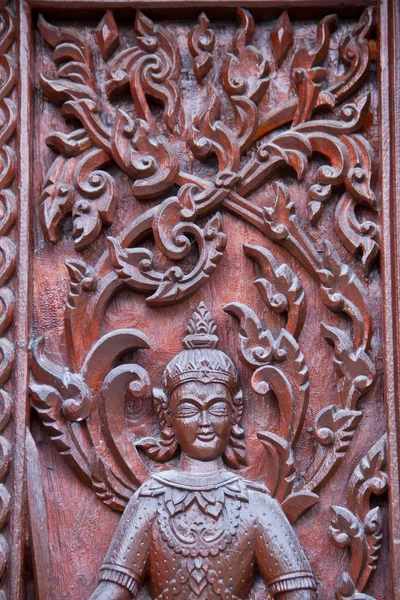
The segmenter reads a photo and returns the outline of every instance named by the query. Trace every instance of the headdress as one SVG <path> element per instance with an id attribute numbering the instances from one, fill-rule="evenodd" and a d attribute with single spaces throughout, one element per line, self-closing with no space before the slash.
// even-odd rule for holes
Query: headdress
<path id="1" fill-rule="evenodd" d="M 231 390 L 233 394 L 237 391 L 239 383 L 237 370 L 231 359 L 223 352 L 216 348 L 219 339 L 216 333 L 216 325 L 204 303 L 201 302 L 192 316 L 185 330 L 186 335 L 182 342 L 184 349 L 168 363 L 164 373 L 164 384 L 169 393 L 178 385 L 188 381 L 196 381 L 204 383 L 217 382 L 227 385 Z"/>

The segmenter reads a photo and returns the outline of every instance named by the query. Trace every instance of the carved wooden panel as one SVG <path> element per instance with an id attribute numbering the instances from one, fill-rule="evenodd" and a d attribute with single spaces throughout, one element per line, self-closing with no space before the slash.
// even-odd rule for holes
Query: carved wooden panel
<path id="1" fill-rule="evenodd" d="M 387 40 L 384 10 L 359 1 L 340 11 L 312 1 L 315 10 L 302 9 L 302 4 L 218 7 L 212 2 L 187 8 L 179 2 L 167 9 L 159 3 L 58 2 L 32 1 L 32 16 L 25 3 L 2 8 L 0 34 L 2 122 L 0 126 L 1 151 L 0 282 L 2 296 L 0 390 L 1 481 L 8 481 L 10 447 L 8 427 L 12 406 L 14 267 L 26 269 L 26 306 L 22 306 L 22 282 L 18 294 L 19 332 L 30 323 L 29 344 L 19 346 L 20 365 L 29 364 L 29 420 L 22 400 L 16 403 L 15 440 L 25 438 L 26 485 L 15 469 L 14 486 L 21 486 L 11 527 L 13 540 L 27 538 L 26 550 L 16 551 L 10 565 L 20 561 L 21 578 L 7 572 L 7 536 L 0 538 L 0 570 L 5 598 L 187 600 L 373 600 L 393 598 L 396 592 L 395 513 L 396 480 L 391 405 L 387 298 L 395 298 L 388 287 L 388 231 L 383 150 L 389 129 L 382 101 L 383 61 Z M 15 249 L 15 30 L 19 26 L 20 105 L 19 182 L 29 186 L 27 208 L 20 199 L 19 231 L 27 259 Z M 6 527 L 11 489 L 0 482 L 0 528 Z M 29 47 L 30 77 L 20 60 L 25 43 Z"/>

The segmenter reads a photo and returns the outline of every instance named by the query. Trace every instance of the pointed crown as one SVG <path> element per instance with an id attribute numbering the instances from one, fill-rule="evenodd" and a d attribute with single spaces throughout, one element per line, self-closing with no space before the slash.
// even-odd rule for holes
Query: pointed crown
<path id="1" fill-rule="evenodd" d="M 227 385 L 235 394 L 239 385 L 237 370 L 231 359 L 223 352 L 216 348 L 219 339 L 216 333 L 216 325 L 204 303 L 201 302 L 192 316 L 185 330 L 186 335 L 182 342 L 184 350 L 171 360 L 164 371 L 164 384 L 169 393 L 179 384 L 189 381 L 198 381 L 204 383 L 218 382 Z"/>

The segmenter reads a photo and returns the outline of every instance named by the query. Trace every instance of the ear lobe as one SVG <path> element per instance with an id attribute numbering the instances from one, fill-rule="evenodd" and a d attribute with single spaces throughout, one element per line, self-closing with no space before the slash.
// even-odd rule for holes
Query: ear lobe
<path id="1" fill-rule="evenodd" d="M 239 390 L 237 394 L 233 397 L 232 403 L 234 418 L 234 422 L 235 424 L 239 424 L 241 420 L 243 412 L 243 408 L 244 404 L 243 399 L 243 394 L 242 390 Z"/>
<path id="2" fill-rule="evenodd" d="M 159 388 L 153 388 L 152 392 L 156 414 L 162 431 L 166 427 L 171 427 L 172 423 L 171 420 L 169 400 L 163 389 Z"/>
<path id="3" fill-rule="evenodd" d="M 179 448 L 174 435 L 174 432 L 171 426 L 171 421 L 169 403 L 168 397 L 162 389 L 154 387 L 152 391 L 153 395 L 155 409 L 159 423 L 161 440 L 153 438 L 145 438 L 136 445 L 140 448 L 151 458 L 159 462 L 165 462 L 173 458 Z"/>

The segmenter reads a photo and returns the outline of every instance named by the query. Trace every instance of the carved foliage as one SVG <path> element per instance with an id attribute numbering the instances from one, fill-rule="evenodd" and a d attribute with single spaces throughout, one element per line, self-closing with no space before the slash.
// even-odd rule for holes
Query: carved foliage
<path id="1" fill-rule="evenodd" d="M 180 70 L 179 51 L 174 41 L 165 31 L 138 12 L 135 27 L 138 37 L 138 45 L 117 55 L 110 66 L 111 78 L 105 86 L 110 98 L 131 82 L 132 99 L 141 118 L 133 120 L 122 111 L 116 111 L 112 127 L 106 125 L 99 113 L 101 95 L 94 79 L 91 54 L 87 40 L 69 30 L 48 25 L 41 16 L 38 24 L 42 35 L 53 49 L 53 61 L 59 66 L 55 80 L 41 76 L 42 87 L 47 97 L 61 105 L 64 118 L 74 117 L 82 123 L 84 129 L 78 129 L 69 134 L 55 132 L 46 138 L 48 145 L 62 154 L 51 166 L 44 183 L 42 199 L 42 228 L 47 238 L 54 242 L 58 238 L 61 221 L 68 213 L 73 212 L 75 248 L 81 250 L 97 237 L 103 224 L 107 225 L 113 221 L 116 200 L 113 178 L 106 172 L 99 169 L 114 159 L 118 166 L 134 180 L 133 193 L 140 199 L 155 198 L 174 183 L 178 165 L 174 150 L 163 135 L 159 133 L 146 99 L 147 95 L 164 103 L 165 122 L 173 129 L 179 109 L 179 96 L 176 85 Z M 108 12 L 95 32 L 105 61 L 118 46 L 119 35 L 112 13 Z"/>
<path id="2" fill-rule="evenodd" d="M 215 35 L 210 26 L 210 22 L 204 12 L 198 16 L 198 23 L 190 32 L 188 38 L 188 44 L 190 52 L 193 58 L 193 70 L 199 83 L 203 80 L 212 67 L 213 61 L 212 56 L 212 52 L 214 48 L 216 39 Z"/>
<path id="3" fill-rule="evenodd" d="M 353 336 L 351 337 L 343 330 L 321 323 L 322 333 L 335 347 L 335 361 L 340 381 L 338 389 L 339 396 L 342 406 L 354 410 L 358 398 L 370 389 L 375 380 L 376 370 L 369 354 L 372 331 L 370 310 L 367 304 L 363 287 L 360 281 L 351 269 L 342 263 L 331 244 L 325 243 L 325 268 L 320 271 L 320 275 L 325 295 L 325 303 L 332 311 L 345 313 L 351 319 L 353 326 Z"/>
<path id="4" fill-rule="evenodd" d="M 350 563 L 349 568 L 343 575 L 336 596 L 338 600 L 343 600 L 349 598 L 353 600 L 371 600 L 371 597 L 361 593 L 365 587 L 376 565 L 381 545 L 382 530 L 381 512 L 379 507 L 370 508 L 370 494 L 383 494 L 387 488 L 387 476 L 385 472 L 386 460 L 386 437 L 384 434 L 363 458 L 354 471 L 349 483 L 347 502 L 347 508 L 336 506 L 332 507 L 332 524 L 330 530 L 333 542 L 337 547 L 350 549 Z"/>
<path id="5" fill-rule="evenodd" d="M 123 426 L 125 401 L 129 394 L 138 399 L 149 391 L 149 379 L 146 371 L 137 364 L 124 364 L 116 367 L 118 357 L 128 351 L 149 347 L 149 342 L 143 334 L 135 330 L 126 329 L 115 331 L 102 337 L 95 343 L 78 372 L 51 362 L 44 353 L 44 340 L 40 338 L 33 341 L 31 349 L 31 369 L 36 382 L 32 382 L 30 389 L 33 404 L 57 449 L 84 483 L 91 485 L 103 500 L 115 508 L 121 508 L 129 497 L 133 486 L 144 479 L 146 471 L 137 454 L 130 451 L 132 445 Z M 69 266 L 77 282 L 72 285 L 70 299 L 76 304 L 78 281 L 81 289 L 86 285 L 93 286 L 89 273 L 82 277 L 83 263 Z M 105 451 L 107 447 L 114 448 L 120 463 L 117 468 L 110 452 Z M 82 423 L 90 413 L 87 432 Z M 115 476 L 121 469 L 125 476 Z M 91 442 L 88 446 L 87 434 Z"/>
<path id="6" fill-rule="evenodd" d="M 352 135 L 361 129 L 368 113 L 368 96 L 358 104 L 343 107 L 338 120 L 310 120 L 315 109 L 323 106 L 332 108 L 362 82 L 370 62 L 370 53 L 367 38 L 373 27 L 373 11 L 367 8 L 358 24 L 342 41 L 339 53 L 351 70 L 331 88 L 321 88 L 325 72 L 323 66 L 330 44 L 330 34 L 338 25 L 334 14 L 324 18 L 317 27 L 315 43 L 311 50 L 302 43 L 294 51 L 291 70 L 300 91 L 297 103 L 291 100 L 283 112 L 284 121 L 279 107 L 264 115 L 259 114 L 258 103 L 267 96 L 269 66 L 262 52 L 251 44 L 255 28 L 254 19 L 247 10 L 238 9 L 239 28 L 232 41 L 232 53 L 227 53 L 221 72 L 222 85 L 228 96 L 234 112 L 234 128 L 221 118 L 221 93 L 209 82 L 209 103 L 195 116 L 187 142 L 195 156 L 204 161 L 215 154 L 218 161 L 218 171 L 212 181 L 213 186 L 226 192 L 218 196 L 218 202 L 255 225 L 277 242 L 276 228 L 287 219 L 282 201 L 262 215 L 256 207 L 250 207 L 244 197 L 274 175 L 277 169 L 291 165 L 300 181 L 304 177 L 311 155 L 315 152 L 326 156 L 331 164 L 318 169 L 316 184 L 310 188 L 310 218 L 314 222 L 319 218 L 323 204 L 331 195 L 334 187 L 345 185 L 346 193 L 338 205 L 335 222 L 339 238 L 351 253 L 361 252 L 364 266 L 367 272 L 378 250 L 379 232 L 373 221 L 359 222 L 356 212 L 359 203 L 375 211 L 376 201 L 371 190 L 373 167 L 372 151 L 362 135 Z M 139 199 L 157 198 L 175 183 L 181 185 L 194 180 L 181 170 L 171 137 L 169 141 L 155 119 L 147 99 L 151 98 L 162 104 L 165 126 L 172 132 L 178 123 L 184 124 L 184 109 L 178 87 L 181 61 L 179 48 L 170 33 L 137 11 L 135 23 L 137 44 L 115 53 L 119 42 L 118 30 L 111 12 L 107 13 L 95 33 L 105 60 L 114 52 L 110 67 L 110 76 L 104 91 L 92 78 L 90 50 L 85 38 L 65 29 L 55 28 L 41 19 L 39 23 L 43 36 L 54 49 L 53 60 L 60 67 L 54 81 L 42 76 L 43 90 L 53 101 L 61 103 L 64 116 L 78 118 L 85 129 L 68 134 L 52 134 L 47 141 L 70 161 L 93 145 L 107 154 L 133 181 L 133 194 Z M 61 219 L 71 210 L 77 222 L 75 236 L 77 249 L 81 249 L 97 236 L 102 225 L 112 221 L 114 205 L 111 181 L 98 167 L 107 163 L 106 156 L 92 175 L 95 189 L 84 188 L 85 202 L 79 196 L 82 190 L 76 190 L 75 162 L 67 167 L 62 160 L 50 169 L 44 191 L 42 225 L 49 240 L 55 241 Z M 211 66 L 212 54 L 216 38 L 203 12 L 198 23 L 189 34 L 188 43 L 196 76 L 201 83 Z M 287 236 L 278 241 L 298 255 L 313 275 L 318 268 L 318 255 L 293 218 Z M 283 13 L 271 31 L 271 42 L 276 61 L 276 75 L 293 42 L 292 28 L 287 13 Z M 109 105 L 109 109 L 114 115 L 107 125 L 98 112 L 99 101 L 105 93 L 112 101 L 119 92 L 129 91 L 139 118 L 135 119 Z M 257 138 L 288 121 L 293 121 L 290 131 L 276 135 L 239 169 L 240 156 Z M 196 183 L 203 190 L 209 188 L 210 182 L 196 178 Z"/>
<path id="7" fill-rule="evenodd" d="M 264 248 L 245 244 L 244 249 L 246 254 L 258 263 L 263 277 L 258 278 L 255 282 L 261 296 L 269 308 L 276 313 L 287 313 L 287 323 L 285 328 L 281 328 L 277 336 L 270 330 L 265 330 L 259 317 L 247 305 L 232 303 L 224 306 L 224 310 L 239 319 L 239 355 L 244 363 L 255 371 L 251 380 L 252 389 L 259 395 L 266 395 L 270 390 L 274 392 L 278 402 L 280 414 L 280 435 L 265 431 L 258 433 L 258 437 L 267 452 L 270 466 L 269 477 L 265 484 L 281 503 L 289 519 L 293 522 L 306 510 L 318 501 L 318 496 L 307 490 L 293 491 L 295 472 L 293 461 L 292 445 L 296 442 L 302 428 L 308 404 L 309 385 L 307 368 L 297 340 L 303 326 L 305 317 L 305 294 L 300 282 L 287 264 L 279 265 L 272 254 Z"/>
<path id="8" fill-rule="evenodd" d="M 256 263 L 260 274 L 254 282 L 266 307 L 276 314 L 276 328 L 266 329 L 262 320 L 249 306 L 233 302 L 223 308 L 239 320 L 239 352 L 241 361 L 253 370 L 251 389 L 261 397 L 274 392 L 280 411 L 279 432 L 257 432 L 271 466 L 266 484 L 292 522 L 319 500 L 317 494 L 339 468 L 362 417 L 356 401 L 374 385 L 376 371 L 371 352 L 372 322 L 363 284 L 337 254 L 332 245 L 326 242 L 323 257 L 296 213 L 296 193 L 276 180 L 274 203 L 261 207 L 246 197 L 284 170 L 303 183 L 314 156 L 327 163 L 318 168 L 308 191 L 309 221 L 317 225 L 326 204 L 340 194 L 336 207 L 334 225 L 339 240 L 350 254 L 359 254 L 367 275 L 379 250 L 379 227 L 370 219 L 361 222 L 359 207 L 376 212 L 374 155 L 362 133 L 370 113 L 369 93 L 322 118 L 312 117 L 317 109 L 331 110 L 361 86 L 368 72 L 371 52 L 368 40 L 373 28 L 373 9 L 367 8 L 355 28 L 339 38 L 339 56 L 348 69 L 328 88 L 326 73 L 328 51 L 332 53 L 331 35 L 339 25 L 336 15 L 327 16 L 317 25 L 313 44 L 295 43 L 289 15 L 284 11 L 269 33 L 274 60 L 269 66 L 262 51 L 252 44 L 256 25 L 249 11 L 238 9 L 239 27 L 217 73 L 216 35 L 203 12 L 187 38 L 197 89 L 209 94 L 192 123 L 186 122 L 184 99 L 179 87 L 181 60 L 178 44 L 169 31 L 137 11 L 135 23 L 136 44 L 119 50 L 119 31 L 110 11 L 95 32 L 104 61 L 109 61 L 109 77 L 104 90 L 92 73 L 90 52 L 84 36 L 39 22 L 44 38 L 54 48 L 53 59 L 58 68 L 55 80 L 42 78 L 43 90 L 50 99 L 62 105 L 62 115 L 79 119 L 83 127 L 68 134 L 53 133 L 46 142 L 60 153 L 47 175 L 42 198 L 42 226 L 49 240 L 56 241 L 63 218 L 72 211 L 76 250 L 84 249 L 114 217 L 116 191 L 112 177 L 103 169 L 112 160 L 131 180 L 134 199 L 160 201 L 128 225 L 118 237 L 108 238 L 108 249 L 93 269 L 81 261 L 69 261 L 71 284 L 66 316 L 73 370 L 50 365 L 37 342 L 33 346 L 33 372 L 41 383 L 32 385 L 33 402 L 60 452 L 106 503 L 121 508 L 134 487 L 148 475 L 137 451 L 138 447 L 155 461 L 169 460 L 178 450 L 169 419 L 167 398 L 163 392 L 154 391 L 155 407 L 160 423 L 161 439 L 145 438 L 134 444 L 122 427 L 124 399 L 143 396 L 149 389 L 148 376 L 138 364 L 112 365 L 105 357 L 109 342 L 95 337 L 100 329 L 99 319 L 113 294 L 123 286 L 146 294 L 149 306 L 169 305 L 195 292 L 215 270 L 227 244 L 221 214 L 225 209 L 251 224 L 295 257 L 321 287 L 326 307 L 350 320 L 352 328 L 322 325 L 322 334 L 334 347 L 334 360 L 338 377 L 338 402 L 320 410 L 314 425 L 315 455 L 301 481 L 296 479 L 293 449 L 301 433 L 308 404 L 308 372 L 299 342 L 306 316 L 306 298 L 300 279 L 287 264 L 280 264 L 267 248 L 245 244 L 244 253 Z M 361 593 L 375 564 L 380 542 L 379 511 L 366 509 L 372 479 L 383 490 L 381 467 L 372 450 L 350 480 L 348 507 L 333 507 L 332 534 L 337 543 L 351 548 L 351 564 L 340 584 L 336 598 L 368 598 Z M 271 78 L 279 78 L 281 65 L 290 60 L 290 74 L 296 94 L 282 106 L 274 106 L 267 94 Z M 176 142 L 181 133 L 195 160 L 217 159 L 215 173 L 204 178 L 185 171 L 180 163 L 181 149 Z M 102 374 L 97 376 L 82 364 L 83 336 L 92 356 L 101 354 Z M 113 103 L 119 94 L 130 92 L 133 112 L 116 110 Z M 146 347 L 141 334 L 116 332 L 116 337 L 129 335 L 124 348 Z M 81 420 L 93 410 L 87 434 L 95 451 L 88 457 Z M 239 455 L 230 466 L 244 463 L 244 441 L 236 440 Z M 195 266 L 183 267 L 195 244 L 198 250 Z M 259 138 L 279 127 L 280 131 L 246 153 Z M 161 104 L 162 118 L 156 118 L 150 100 Z M 93 331 L 88 334 L 79 330 L 83 321 L 91 322 Z M 105 119 L 98 110 L 105 104 L 113 117 Z M 156 253 L 143 243 L 144 238 L 154 238 Z M 163 254 L 162 267 L 157 264 L 157 252 Z M 167 195 L 173 185 L 179 190 Z M 109 356 L 118 356 L 113 346 Z"/>
<path id="9" fill-rule="evenodd" d="M 344 329 L 321 323 L 321 330 L 326 340 L 334 346 L 334 362 L 339 382 L 337 388 L 339 405 L 334 404 L 322 409 L 315 419 L 314 436 L 317 443 L 317 450 L 305 476 L 303 488 L 317 491 L 338 469 L 348 449 L 362 417 L 362 412 L 356 409 L 357 400 L 372 388 L 376 378 L 376 367 L 370 355 L 370 345 L 372 333 L 372 317 L 367 302 L 364 288 L 360 280 L 350 268 L 342 262 L 331 244 L 326 241 L 324 252 L 324 268 L 319 271 L 326 306 L 332 311 L 342 313 L 351 319 L 353 326 L 352 335 Z"/>

